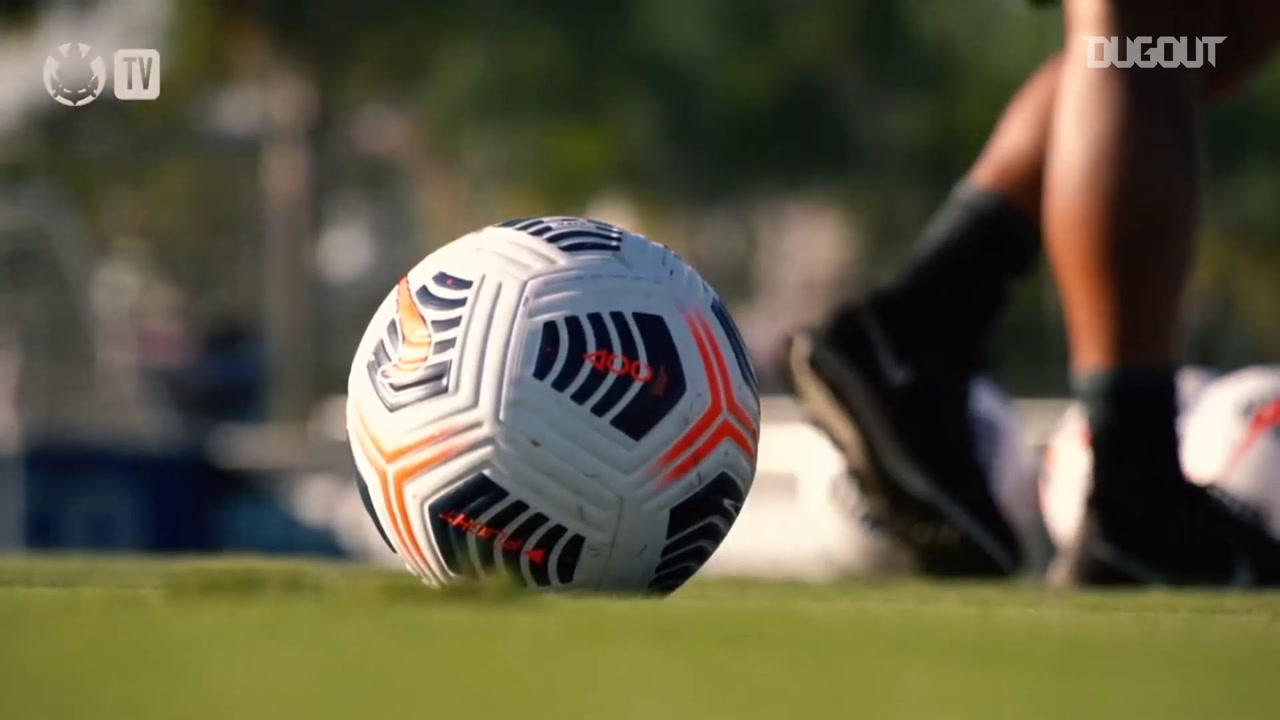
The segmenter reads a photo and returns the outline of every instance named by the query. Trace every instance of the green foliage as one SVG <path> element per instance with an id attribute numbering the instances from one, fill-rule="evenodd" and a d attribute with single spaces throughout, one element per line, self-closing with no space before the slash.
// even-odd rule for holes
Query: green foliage
<path id="1" fill-rule="evenodd" d="M 416 144 L 394 151 L 395 171 L 411 174 L 422 234 L 406 241 L 424 250 L 465 228 L 527 211 L 579 211 L 603 193 L 632 197 L 654 224 L 788 193 L 814 193 L 846 204 L 870 243 L 858 272 L 868 279 L 884 278 L 897 266 L 930 212 L 977 153 L 1009 94 L 1060 42 L 1059 13 L 1032 9 L 1025 1 L 673 0 L 479 0 L 464 3 L 395 1 L 343 5 L 292 0 L 182 1 L 166 54 L 165 94 L 159 103 L 99 103 L 78 115 L 49 112 L 26 146 L 28 166 L 75 191 L 103 237 L 137 234 L 153 244 L 162 263 L 201 294 L 216 287 L 258 288 L 253 253 L 259 230 L 255 136 L 229 139 L 208 128 L 220 92 L 256 79 L 271 62 L 286 61 L 304 69 L 321 97 L 313 138 L 321 174 L 321 216 L 333 191 L 386 192 L 388 167 L 352 151 L 351 129 L 371 106 L 390 107 L 407 118 Z M 1218 320 L 1194 333 L 1192 355 L 1230 364 L 1261 361 L 1280 353 L 1280 265 L 1276 126 L 1280 126 L 1280 74 L 1277 70 L 1212 113 L 1206 266 L 1198 288 L 1204 308 L 1231 307 L 1230 342 L 1222 342 Z M 1003 357 L 1007 372 L 1031 392 L 1060 390 L 1061 350 L 1051 294 L 1041 284 L 1020 297 Z"/>

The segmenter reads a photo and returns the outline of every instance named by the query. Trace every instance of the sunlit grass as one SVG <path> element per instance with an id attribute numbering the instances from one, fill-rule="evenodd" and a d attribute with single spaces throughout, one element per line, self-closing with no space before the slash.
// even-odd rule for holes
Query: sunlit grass
<path id="1" fill-rule="evenodd" d="M 495 584 L 432 592 L 406 574 L 344 564 L 296 563 L 251 559 L 177 560 L 17 558 L 0 563 L 0 718 L 380 718 L 384 717 L 623 718 L 1160 718 L 1271 718 L 1280 701 L 1274 670 L 1280 666 L 1280 599 L 1277 595 L 1151 592 L 1053 595 L 1031 584 L 938 585 L 919 582 L 842 584 L 829 586 L 696 582 L 669 599 L 539 596 Z"/>

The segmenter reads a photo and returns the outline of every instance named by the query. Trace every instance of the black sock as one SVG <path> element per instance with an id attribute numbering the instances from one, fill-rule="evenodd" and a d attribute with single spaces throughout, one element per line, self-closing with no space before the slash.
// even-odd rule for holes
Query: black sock
<path id="1" fill-rule="evenodd" d="M 1073 377 L 1073 386 L 1087 413 L 1092 440 L 1095 487 L 1104 492 L 1123 487 L 1126 493 L 1134 488 L 1181 479 L 1178 451 L 1176 369 L 1119 368 L 1080 374 Z"/>
<path id="2" fill-rule="evenodd" d="M 1039 224 L 998 193 L 961 182 L 933 216 L 921 236 L 916 256 L 896 281 L 870 295 L 866 301 L 897 350 L 924 371 L 973 373 L 980 367 L 991 334 L 1009 300 L 1014 283 L 1031 270 L 1041 250 Z M 832 329 L 837 331 L 856 306 L 850 305 L 837 312 Z"/>

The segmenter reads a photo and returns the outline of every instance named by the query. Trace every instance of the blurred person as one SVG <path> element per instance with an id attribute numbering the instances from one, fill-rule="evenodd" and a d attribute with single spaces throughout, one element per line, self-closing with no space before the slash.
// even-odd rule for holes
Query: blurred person
<path id="1" fill-rule="evenodd" d="M 1021 567 L 1020 548 L 977 463 L 968 410 L 969 379 L 981 369 L 990 336 L 1006 307 L 1012 286 L 1035 266 L 1043 239 L 1058 284 L 1070 341 L 1073 390 L 1086 407 L 1095 462 L 1083 530 L 1056 561 L 1050 578 L 1057 583 L 1280 584 L 1280 543 L 1184 478 L 1177 456 L 1175 382 L 1182 328 L 1182 305 L 1198 220 L 1200 119 L 1203 108 L 1258 70 L 1280 40 L 1280 4 L 1269 0 L 1063 0 L 1066 47 L 1037 70 L 1010 101 L 980 156 L 925 228 L 918 253 L 894 283 L 839 307 L 817 329 L 793 336 L 788 353 L 788 377 L 806 413 L 842 447 L 863 492 L 924 573 L 959 576 L 1012 574 Z M 1125 38 L 1226 36 L 1215 60 L 1200 67 L 1090 67 L 1090 36 Z"/>
<path id="2" fill-rule="evenodd" d="M 88 307 L 95 366 L 93 385 L 111 412 L 103 415 L 117 435 L 126 429 L 134 438 L 157 438 L 166 436 L 172 429 L 173 419 L 163 393 L 151 380 L 154 373 L 148 366 L 148 351 L 151 347 L 149 328 L 155 319 L 166 313 L 180 311 L 172 287 L 165 279 L 148 244 L 138 238 L 122 237 L 115 239 L 94 267 L 88 283 Z"/>
<path id="3" fill-rule="evenodd" d="M 235 314 L 219 312 L 210 315 L 202 332 L 193 361 L 178 377 L 174 385 L 179 407 L 194 432 L 200 434 L 221 423 L 247 423 L 264 421 L 266 416 L 267 373 L 265 366 L 265 349 L 259 336 L 250 325 Z"/>

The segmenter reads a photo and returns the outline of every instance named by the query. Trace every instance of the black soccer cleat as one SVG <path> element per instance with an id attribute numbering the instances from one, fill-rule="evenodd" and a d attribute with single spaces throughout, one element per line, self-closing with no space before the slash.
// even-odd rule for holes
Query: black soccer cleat
<path id="1" fill-rule="evenodd" d="M 929 575 L 963 577 L 1010 575 L 1021 568 L 1021 552 L 1015 533 L 1002 516 L 976 453 L 969 406 L 970 372 L 924 372 L 898 356 L 871 311 L 864 306 L 825 330 L 794 335 L 789 342 L 786 372 L 793 391 L 808 419 L 829 435 L 846 456 L 851 476 L 873 511 L 910 554 L 918 571 Z"/>
<path id="2" fill-rule="evenodd" d="M 1179 477 L 1169 477 L 1167 482 L 1113 483 L 1114 487 L 1090 492 L 1083 522 L 1074 543 L 1059 554 L 1050 567 L 1048 581 L 1056 587 L 1125 585 L 1208 586 L 1262 587 L 1280 585 L 1280 542 L 1269 533 L 1258 513 L 1214 489 L 1195 485 Z"/>

